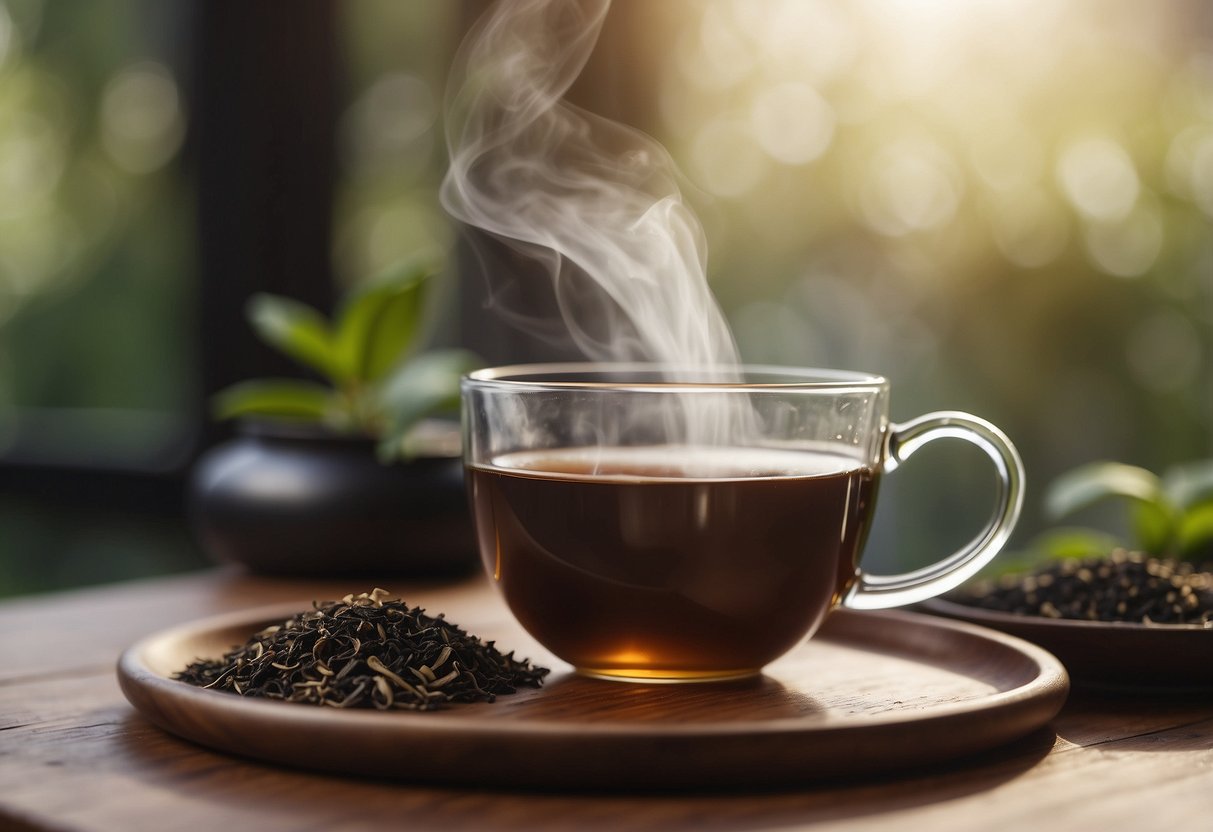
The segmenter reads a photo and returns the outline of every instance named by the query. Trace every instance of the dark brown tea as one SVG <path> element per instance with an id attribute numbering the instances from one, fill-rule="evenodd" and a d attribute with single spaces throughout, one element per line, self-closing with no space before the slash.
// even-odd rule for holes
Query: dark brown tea
<path id="1" fill-rule="evenodd" d="M 537 640 L 585 674 L 658 679 L 709 679 L 751 675 L 813 632 L 851 585 L 872 512 L 876 487 L 875 472 L 844 456 L 799 451 L 662 446 L 525 452 L 497 457 L 492 467 L 469 467 L 469 481 L 482 555 L 514 615 Z"/>

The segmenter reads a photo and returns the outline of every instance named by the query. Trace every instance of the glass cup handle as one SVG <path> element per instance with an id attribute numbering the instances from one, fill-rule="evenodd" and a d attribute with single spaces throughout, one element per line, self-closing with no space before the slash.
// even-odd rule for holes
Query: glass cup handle
<path id="1" fill-rule="evenodd" d="M 860 570 L 855 585 L 841 603 L 853 609 L 879 609 L 917 603 L 950 590 L 972 577 L 1002 549 L 1009 537 L 1022 508 L 1024 471 L 1022 462 L 1015 448 L 1003 432 L 991 423 L 966 413 L 949 411 L 930 413 L 904 423 L 891 425 L 885 442 L 884 473 L 891 472 L 926 443 L 943 438 L 963 439 L 982 449 L 993 462 L 999 477 L 999 488 L 995 510 L 984 530 L 960 550 L 928 567 L 898 575 L 871 575 Z"/>

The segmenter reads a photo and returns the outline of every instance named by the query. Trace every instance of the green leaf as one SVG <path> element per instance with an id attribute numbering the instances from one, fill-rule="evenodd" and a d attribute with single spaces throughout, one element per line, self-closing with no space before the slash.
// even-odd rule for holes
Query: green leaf
<path id="1" fill-rule="evenodd" d="M 1045 511 L 1055 519 L 1069 515 L 1100 502 L 1112 499 L 1125 499 L 1133 505 L 1130 518 L 1136 540 L 1134 545 L 1151 554 L 1168 555 L 1174 545 L 1179 513 L 1164 492 L 1160 478 L 1146 469 L 1115 462 L 1100 462 L 1079 467 L 1061 476 L 1050 485 L 1045 496 Z"/>
<path id="2" fill-rule="evenodd" d="M 316 309 L 292 299 L 266 293 L 258 293 L 251 297 L 246 306 L 246 314 L 255 331 L 264 341 L 300 363 L 317 370 L 334 381 L 341 379 L 340 368 L 336 361 L 333 340 L 327 321 Z"/>
<path id="3" fill-rule="evenodd" d="M 1178 549 L 1181 555 L 1190 557 L 1206 554 L 1213 540 L 1213 500 L 1190 507 L 1181 518 L 1177 537 Z"/>
<path id="4" fill-rule="evenodd" d="M 385 278 L 375 281 L 349 298 L 339 314 L 336 333 L 336 358 L 347 377 L 364 381 L 378 381 L 402 359 L 419 334 L 424 300 L 424 284 L 434 271 L 425 265 L 406 265 L 396 269 Z"/>
<path id="5" fill-rule="evenodd" d="M 1115 462 L 1100 462 L 1082 466 L 1065 473 L 1050 484 L 1045 495 L 1045 510 L 1054 519 L 1059 519 L 1108 499 L 1121 498 L 1139 502 L 1156 504 L 1169 510 L 1169 504 L 1162 490 L 1159 478 L 1148 470 Z"/>
<path id="6" fill-rule="evenodd" d="M 1213 458 L 1172 467 L 1165 472 L 1163 478 L 1163 489 L 1173 504 L 1181 510 L 1197 504 L 1213 500 Z"/>
<path id="7" fill-rule="evenodd" d="M 399 454 L 405 434 L 421 418 L 443 409 L 457 409 L 459 405 L 461 375 L 479 366 L 480 360 L 473 354 L 465 350 L 445 349 L 428 351 L 417 356 L 401 366 L 386 378 L 380 392 L 380 404 L 388 423 L 380 445 L 380 455 L 390 458 Z"/>
<path id="8" fill-rule="evenodd" d="M 1114 536 L 1097 530 L 1075 527 L 1061 527 L 1041 534 L 1031 541 L 1029 548 L 1055 559 L 1068 559 L 1106 556 L 1123 544 Z"/>
<path id="9" fill-rule="evenodd" d="M 1179 513 L 1172 509 L 1168 503 L 1139 502 L 1135 505 L 1131 513 L 1131 522 L 1136 547 L 1147 553 L 1159 556 L 1172 556 L 1178 530 Z"/>
<path id="10" fill-rule="evenodd" d="M 312 421 L 323 421 L 332 407 L 333 392 L 322 385 L 305 381 L 286 379 L 249 380 L 231 386 L 216 394 L 211 401 L 214 416 L 218 419 L 227 419 L 244 416 L 264 416 Z"/>

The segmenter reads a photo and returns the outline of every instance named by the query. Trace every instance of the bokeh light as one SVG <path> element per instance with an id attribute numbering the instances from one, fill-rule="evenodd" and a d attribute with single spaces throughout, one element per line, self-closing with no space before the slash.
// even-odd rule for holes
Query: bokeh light
<path id="1" fill-rule="evenodd" d="M 161 167 L 175 155 L 184 137 L 185 127 L 176 83 L 168 68 L 156 62 L 141 62 L 122 68 L 109 80 L 102 95 L 100 111 L 102 144 L 113 160 L 126 171 L 138 174 L 148 173 Z"/>
<path id="2" fill-rule="evenodd" d="M 743 357 L 776 363 L 843 366 L 889 373 L 905 411 L 951 405 L 984 413 L 1018 440 L 1027 460 L 1033 489 L 1066 468 L 1097 458 L 1118 458 L 1158 468 L 1213 453 L 1213 8 L 1201 0 L 971 0 L 678 0 L 665 25 L 671 49 L 655 79 L 660 137 L 709 199 L 702 199 L 713 286 L 733 320 Z M 1031 504 L 1026 524 L 1041 523 Z"/>
<path id="3" fill-rule="evenodd" d="M 80 408 L 177 414 L 186 407 L 192 381 L 185 369 L 188 307 L 184 299 L 191 274 L 188 246 L 182 232 L 189 215 L 182 210 L 185 188 L 172 164 L 180 155 L 187 117 L 173 68 L 144 54 L 136 3 L 82 6 L 67 13 L 37 1 L 0 2 L 0 252 L 0 423 L 10 418 L 14 408 Z"/>
<path id="4" fill-rule="evenodd" d="M 1143 204 L 1135 208 L 1127 216 L 1111 221 L 1096 221 L 1089 224 L 1084 232 L 1087 250 L 1093 264 L 1106 273 L 1120 277 L 1137 277 L 1145 274 L 1154 264 L 1160 254 L 1163 242 L 1163 226 L 1157 210 Z"/>
<path id="5" fill-rule="evenodd" d="M 1014 265 L 1027 269 L 1044 267 L 1061 256 L 1069 242 L 1069 217 L 1054 200 L 1041 188 L 1029 187 L 1003 194 L 987 208 L 995 241 L 1001 254 Z"/>
<path id="6" fill-rule="evenodd" d="M 1083 139 L 1070 143 L 1061 153 L 1057 166 L 1057 176 L 1063 190 L 1076 210 L 1086 218 L 1110 222 L 1123 220 L 1133 208 L 1140 192 L 1140 183 L 1131 158 L 1124 148 L 1109 137 Z"/>
<path id="7" fill-rule="evenodd" d="M 438 203 L 437 192 L 445 164 L 440 117 L 444 80 L 456 37 L 452 29 L 459 15 L 457 5 L 438 1 L 399 3 L 391 0 L 359 0 L 342 8 L 344 46 L 350 73 L 348 103 L 337 127 L 339 158 L 338 194 L 335 209 L 334 265 L 337 279 L 343 288 L 370 280 L 405 260 L 421 259 L 453 267 L 454 228 Z"/>
<path id="8" fill-rule="evenodd" d="M 1189 199 L 1209 216 L 1213 218 L 1213 124 L 1189 127 L 1177 135 L 1170 145 L 1167 156 L 1167 166 L 1168 184 L 1177 195 Z"/>
<path id="9" fill-rule="evenodd" d="M 789 82 L 776 85 L 761 92 L 754 101 L 750 116 L 750 125 L 757 144 L 775 161 L 790 165 L 805 164 L 821 156 L 829 146 L 834 132 L 835 116 L 829 104 L 808 84 Z"/>
<path id="10" fill-rule="evenodd" d="M 750 193 L 763 178 L 767 167 L 767 160 L 756 142 L 747 122 L 739 118 L 721 116 L 705 123 L 696 136 L 688 154 L 697 180 L 708 191 L 718 196 L 735 197 Z"/>
<path id="11" fill-rule="evenodd" d="M 929 230 L 949 223 L 955 215 L 962 195 L 962 183 L 955 165 L 945 150 L 928 139 L 903 139 L 881 149 L 871 158 L 866 178 L 860 187 L 860 203 L 863 217 L 872 229 L 889 236 L 902 236 L 911 232 Z"/>

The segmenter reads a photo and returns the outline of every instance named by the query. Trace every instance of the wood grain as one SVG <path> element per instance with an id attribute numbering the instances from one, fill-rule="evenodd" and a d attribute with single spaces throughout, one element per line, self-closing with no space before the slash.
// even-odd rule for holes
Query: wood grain
<path id="1" fill-rule="evenodd" d="M 277 602 L 336 597 L 368 587 L 270 582 L 214 573 L 190 578 L 148 582 L 0 604 L 0 770 L 0 827 L 71 830 L 258 829 L 274 830 L 409 829 L 813 829 L 848 830 L 928 829 L 941 832 L 1027 828 L 1038 830 L 1204 829 L 1213 810 L 1213 702 L 1207 697 L 1074 697 L 1052 725 L 1053 732 L 1040 732 L 1010 746 L 957 762 L 888 776 L 853 778 L 767 792 L 622 795 L 418 787 L 291 771 L 216 754 L 167 735 L 137 715 L 121 696 L 112 666 L 122 648 L 147 633 L 197 617 Z M 388 588 L 433 599 L 431 605 L 471 619 L 481 587 L 407 587 L 397 584 Z"/>

